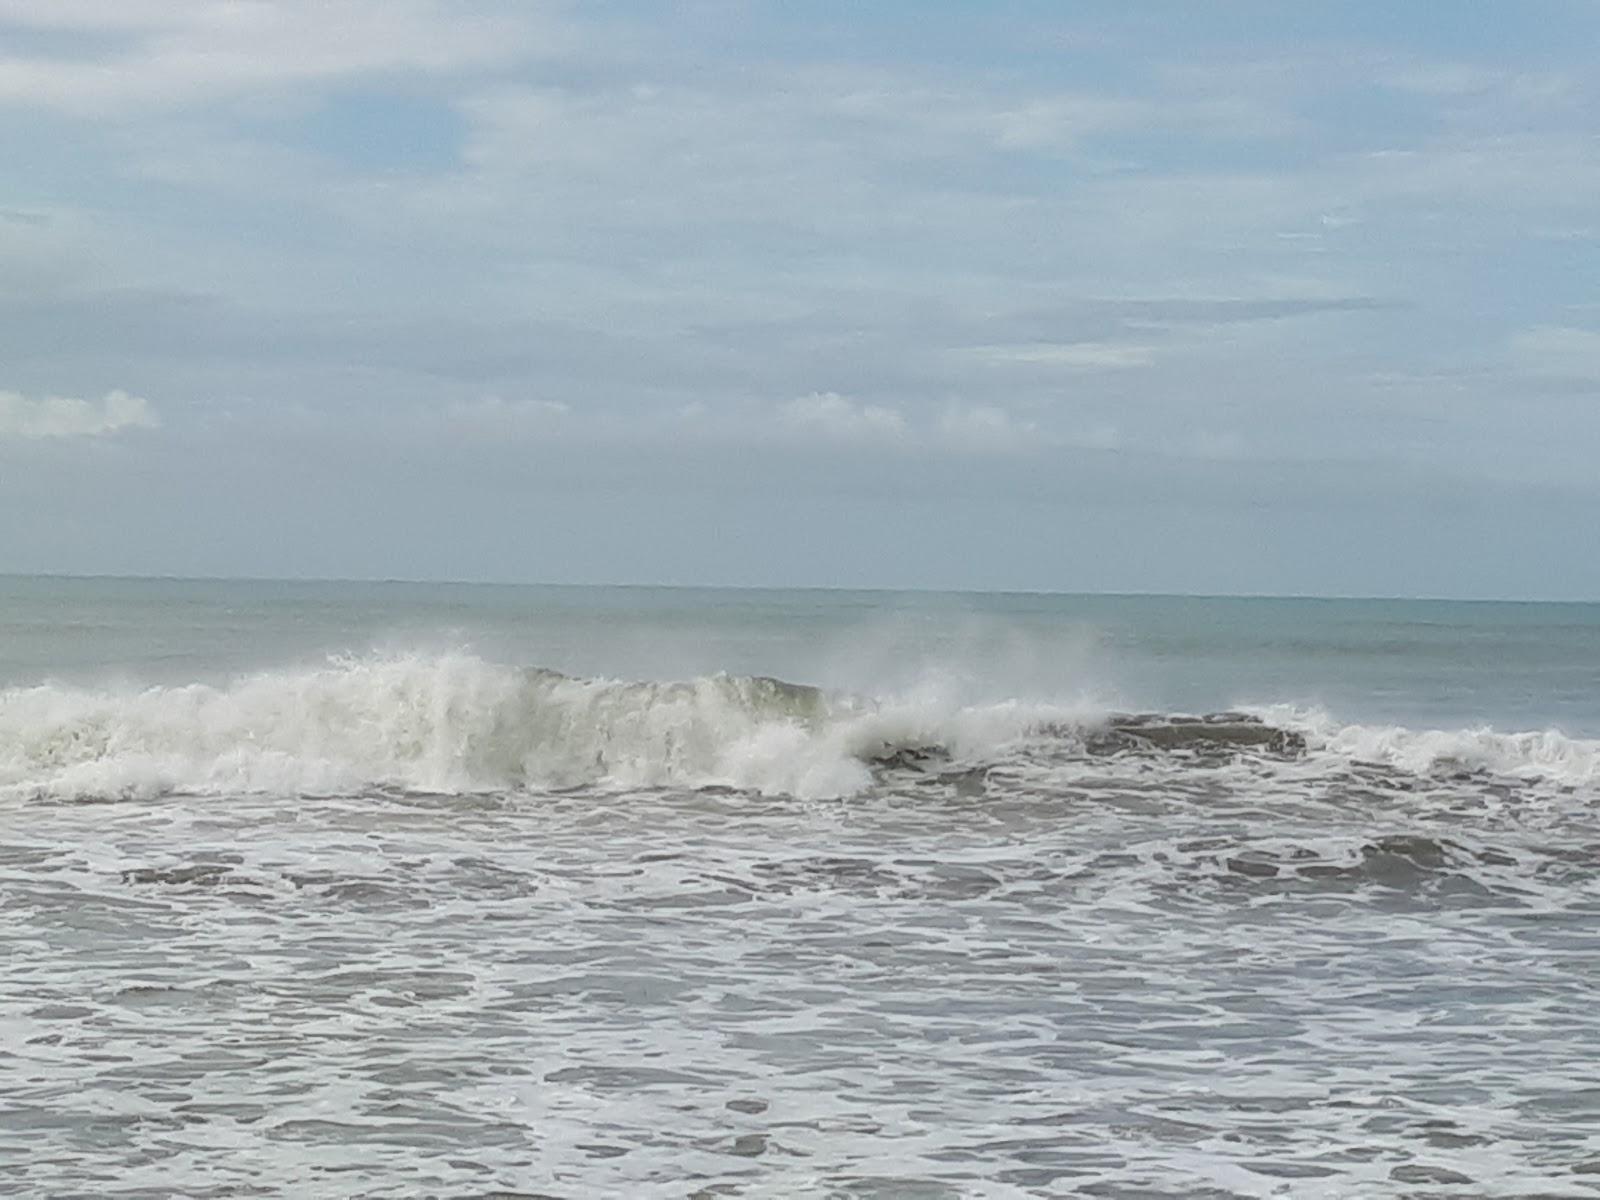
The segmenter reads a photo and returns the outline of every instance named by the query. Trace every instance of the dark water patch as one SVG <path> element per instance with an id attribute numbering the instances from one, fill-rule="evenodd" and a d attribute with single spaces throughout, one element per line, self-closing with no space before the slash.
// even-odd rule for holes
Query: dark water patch
<path id="1" fill-rule="evenodd" d="M 1165 751 L 1180 750 L 1222 752 L 1256 750 L 1283 757 L 1297 757 L 1306 751 L 1305 737 L 1293 731 L 1270 725 L 1253 716 L 1233 711 L 1200 716 L 1147 714 L 1115 714 L 1102 727 L 1086 730 L 1083 737 L 1084 748 L 1091 754 L 1114 754 L 1132 751 Z"/>
<path id="2" fill-rule="evenodd" d="M 819 857 L 814 858 L 756 862 L 751 871 L 762 884 L 759 890 L 787 894 L 806 891 L 835 891 L 855 895 L 882 895 L 900 892 L 906 882 L 899 873 L 869 859 L 848 857 Z"/>
<path id="3" fill-rule="evenodd" d="M 1390 1179 L 1397 1182 L 1420 1184 L 1465 1185 L 1474 1183 L 1471 1177 L 1453 1169 L 1439 1165 L 1419 1164 L 1404 1164 L 1394 1167 L 1390 1172 Z"/>
<path id="4" fill-rule="evenodd" d="M 352 969 L 335 970 L 306 978 L 305 984 L 312 993 L 347 996 L 368 990 L 380 990 L 421 1001 L 459 999 L 470 994 L 475 981 L 474 976 L 460 972 L 436 971 L 402 968 Z"/>
<path id="5" fill-rule="evenodd" d="M 1247 1161 L 1240 1164 L 1244 1169 L 1253 1173 L 1274 1178 L 1293 1179 L 1311 1179 L 1328 1178 L 1341 1174 L 1337 1169 L 1319 1164 L 1294 1161 Z"/>
<path id="6" fill-rule="evenodd" d="M 1600 1086 L 1562 1091 L 1551 1091 L 1524 1101 L 1519 1107 L 1530 1119 L 1574 1121 L 1586 1124 L 1600 1124 Z"/>
<path id="7" fill-rule="evenodd" d="M 896 1177 L 845 1175 L 827 1179 L 827 1184 L 840 1190 L 829 1195 L 840 1194 L 862 1200 L 958 1200 L 967 1193 L 956 1185 L 936 1180 L 900 1176 Z"/>
<path id="8" fill-rule="evenodd" d="M 516 1145 L 523 1143 L 527 1133 L 518 1126 L 472 1121 L 377 1121 L 369 1122 L 306 1118 L 285 1121 L 270 1128 L 265 1136 L 275 1141 L 299 1142 L 339 1147 L 368 1144 L 420 1147 L 442 1151 L 457 1148 L 466 1137 L 479 1146 Z"/>
<path id="9" fill-rule="evenodd" d="M 767 1153 L 769 1146 L 769 1135 L 759 1133 L 739 1135 L 735 1137 L 727 1152 L 733 1156 L 751 1158 L 758 1157 Z"/>
<path id="10" fill-rule="evenodd" d="M 143 885 L 164 885 L 178 887 L 205 887 L 220 883 L 230 874 L 232 866 L 218 863 L 195 863 L 182 866 L 139 868 L 122 871 L 121 877 L 124 883 Z"/>
<path id="11" fill-rule="evenodd" d="M 603 1091 L 633 1088 L 659 1088 L 689 1085 L 703 1086 L 713 1084 L 712 1080 L 685 1072 L 659 1068 L 640 1067 L 609 1067 L 596 1065 L 564 1068 L 545 1074 L 544 1079 L 546 1083 L 578 1083 Z"/>
<path id="12" fill-rule="evenodd" d="M 1039 726 L 1012 749 L 1026 759 L 1053 762 L 1106 758 L 1159 762 L 1174 758 L 1192 767 L 1216 767 L 1252 757 L 1276 763 L 1301 757 L 1308 748 L 1303 734 L 1267 723 L 1253 715 L 1231 711 L 1196 716 L 1158 713 L 1116 714 L 1096 723 L 1049 723 Z M 922 788 L 945 786 L 960 796 L 982 796 L 993 793 L 993 785 L 1009 781 L 1002 761 L 954 764 L 951 748 L 937 744 L 885 744 L 863 754 L 881 787 L 910 779 Z M 1121 774 L 1112 783 L 1124 786 L 1129 780 Z"/>
<path id="13" fill-rule="evenodd" d="M 944 747 L 936 745 L 902 746 L 887 743 L 863 756 L 875 766 L 886 771 L 927 771 L 950 761 L 950 752 Z"/>
<path id="14" fill-rule="evenodd" d="M 1331 845 L 1273 840 L 1265 845 L 1229 835 L 1188 841 L 1142 854 L 1102 854 L 1088 864 L 1089 871 L 1119 871 L 1144 878 L 1159 894 L 1187 904 L 1202 904 L 1218 888 L 1296 896 L 1354 897 L 1367 892 L 1394 902 L 1426 905 L 1524 907 L 1536 890 L 1525 851 L 1512 855 L 1494 846 L 1475 847 L 1453 839 L 1410 832 L 1378 835 L 1352 844 L 1345 835 Z M 1161 869 L 1159 875 L 1149 875 L 1152 865 Z"/>
<path id="15" fill-rule="evenodd" d="M 1232 873 L 1253 878 L 1276 878 L 1280 872 L 1280 867 L 1268 858 L 1256 852 L 1249 852 L 1225 860 L 1226 869 Z"/>

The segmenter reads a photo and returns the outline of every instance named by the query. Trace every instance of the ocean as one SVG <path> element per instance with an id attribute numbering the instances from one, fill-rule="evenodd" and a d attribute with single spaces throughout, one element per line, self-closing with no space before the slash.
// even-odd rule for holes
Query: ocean
<path id="1" fill-rule="evenodd" d="M 1600 1179 L 1600 605 L 0 577 L 0 1196 L 1596 1197 Z"/>

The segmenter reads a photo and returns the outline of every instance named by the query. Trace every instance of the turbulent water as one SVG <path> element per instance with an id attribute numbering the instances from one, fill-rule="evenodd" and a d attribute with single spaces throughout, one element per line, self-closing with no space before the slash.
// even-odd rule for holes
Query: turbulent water
<path id="1" fill-rule="evenodd" d="M 0 1195 L 187 1196 L 1594 1196 L 1600 1180 L 1600 606 L 255 584 L 11 579 L 0 590 Z"/>

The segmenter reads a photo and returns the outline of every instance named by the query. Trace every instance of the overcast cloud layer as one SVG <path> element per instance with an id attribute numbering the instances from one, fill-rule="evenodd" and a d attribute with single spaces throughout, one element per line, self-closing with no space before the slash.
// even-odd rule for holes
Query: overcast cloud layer
<path id="1" fill-rule="evenodd" d="M 1425 5 L 1145 4 L 448 4 L 417 0 L 0 0 L 0 514 L 0 570 L 25 571 L 1490 596 L 1600 597 L 1600 76 L 1600 6 L 1584 0 Z"/>

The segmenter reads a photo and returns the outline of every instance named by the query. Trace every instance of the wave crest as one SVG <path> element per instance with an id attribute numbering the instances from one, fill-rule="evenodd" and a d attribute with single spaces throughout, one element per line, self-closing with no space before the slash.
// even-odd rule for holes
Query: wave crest
<path id="1" fill-rule="evenodd" d="M 45 686 L 0 691 L 0 789 L 7 793 L 64 797 L 213 793 L 339 794 L 374 788 L 441 793 L 552 789 L 598 783 L 623 787 L 722 786 L 806 797 L 849 795 L 871 783 L 869 762 L 910 746 L 1000 742 L 1036 724 L 1032 710 L 1011 705 L 961 713 L 925 704 L 878 706 L 771 678 L 715 675 L 682 682 L 656 683 L 574 678 L 550 670 L 513 668 L 460 654 L 335 659 L 316 669 L 257 673 L 220 688 L 200 684 L 117 691 Z"/>
<path id="2" fill-rule="evenodd" d="M 505 666 L 462 653 L 333 659 L 319 667 L 248 674 L 221 688 L 201 684 L 116 690 L 45 685 L 0 691 L 0 797 L 129 798 L 169 793 L 327 795 L 389 789 L 418 793 L 500 793 L 596 786 L 628 789 L 720 786 L 764 794 L 816 798 L 855 795 L 872 785 L 875 770 L 920 769 L 945 755 L 982 768 L 1022 754 L 1044 765 L 1066 765 L 1076 774 L 1114 770 L 1112 758 L 1162 755 L 1178 767 L 1240 754 L 1291 759 L 1304 753 L 1310 770 L 1368 764 L 1419 775 L 1469 771 L 1549 786 L 1582 787 L 1600 784 L 1600 743 L 1545 732 L 1446 731 L 1340 724 L 1323 712 L 1281 708 L 1198 717 L 1131 716 L 1019 702 L 962 706 L 935 692 L 889 700 L 868 700 L 766 677 L 715 675 L 679 682 L 622 682 Z"/>
<path id="3" fill-rule="evenodd" d="M 1252 710 L 1267 723 L 1298 733 L 1313 756 L 1328 756 L 1343 761 L 1380 765 L 1413 775 L 1436 775 L 1453 772 L 1478 773 L 1527 782 L 1577 788 L 1600 784 L 1600 741 L 1569 736 L 1554 729 L 1520 732 L 1501 732 L 1488 727 L 1452 730 L 1408 728 L 1400 725 L 1342 724 L 1324 710 L 1279 705 Z"/>

